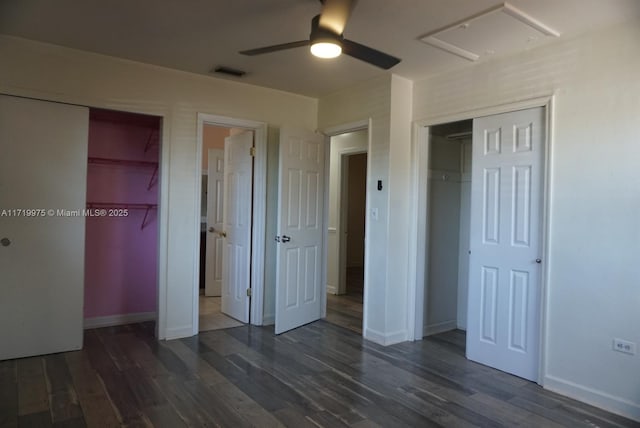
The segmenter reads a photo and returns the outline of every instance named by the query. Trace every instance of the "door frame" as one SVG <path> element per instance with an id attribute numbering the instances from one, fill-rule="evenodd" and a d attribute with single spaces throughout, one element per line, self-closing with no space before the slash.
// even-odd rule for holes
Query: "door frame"
<path id="1" fill-rule="evenodd" d="M 198 165 L 195 183 L 196 194 L 201 195 L 201 173 L 204 125 L 209 125 L 228 128 L 241 128 L 254 131 L 254 140 L 255 152 L 252 183 L 253 187 L 253 209 L 251 235 L 251 285 L 252 293 L 250 307 L 250 324 L 263 326 L 264 274 L 266 235 L 266 189 L 267 175 L 267 136 L 268 128 L 265 122 L 256 121 L 203 113 L 197 113 L 197 132 L 196 165 Z M 198 310 L 199 298 L 199 281 L 200 263 L 199 256 L 200 243 L 198 239 L 194 241 L 194 268 L 193 297 L 193 335 L 197 335 L 199 328 Z M 195 199 L 195 209 L 194 224 L 195 236 L 200 236 L 201 208 L 201 199 L 198 195 Z"/>
<path id="2" fill-rule="evenodd" d="M 324 228 L 323 239 L 322 282 L 323 287 L 322 300 L 321 318 L 326 318 L 327 294 L 327 265 L 328 256 L 327 251 L 328 247 L 329 223 L 329 197 L 330 157 L 331 137 L 351 132 L 363 130 L 367 129 L 367 145 L 366 149 L 367 157 L 367 166 L 366 179 L 367 187 L 365 199 L 365 227 L 364 264 L 363 303 L 363 316 L 362 325 L 363 337 L 368 324 L 367 285 L 369 281 L 368 269 L 370 256 L 369 243 L 370 224 L 369 219 L 370 206 L 369 185 L 371 178 L 371 140 L 372 119 L 369 118 L 361 120 L 334 126 L 324 129 L 322 132 L 325 137 L 325 181 L 323 227 Z"/>
<path id="3" fill-rule="evenodd" d="M 550 222 L 552 166 L 551 152 L 553 139 L 554 95 L 550 95 L 499 105 L 483 107 L 462 112 L 430 117 L 413 122 L 412 153 L 412 187 L 410 191 L 411 208 L 410 235 L 414 237 L 409 241 L 409 284 L 407 308 L 409 313 L 408 336 L 411 340 L 421 340 L 423 336 L 423 322 L 425 315 L 425 296 L 428 285 L 428 268 L 424 265 L 428 254 L 428 236 L 429 212 L 428 173 L 430 141 L 430 127 L 436 125 L 532 108 L 541 107 L 545 109 L 545 134 L 542 179 L 542 212 L 540 228 L 541 238 L 541 255 L 543 260 L 540 277 L 540 345 L 538 363 L 539 367 L 537 383 L 542 385 L 546 371 L 547 349 L 546 342 L 548 323 L 549 267 L 551 263 L 548 257 L 549 251 Z"/>

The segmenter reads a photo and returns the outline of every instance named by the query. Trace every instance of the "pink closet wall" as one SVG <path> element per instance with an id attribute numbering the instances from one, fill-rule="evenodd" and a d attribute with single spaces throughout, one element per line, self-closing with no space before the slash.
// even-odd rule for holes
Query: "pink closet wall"
<path id="1" fill-rule="evenodd" d="M 157 209 L 150 210 L 144 228 L 140 229 L 145 215 L 145 209 L 128 209 L 128 217 L 86 217 L 85 291 L 84 317 L 89 318 L 138 313 L 155 312 L 157 291 Z M 97 110 L 92 110 L 90 116 L 88 156 L 92 158 L 101 158 L 155 162 L 159 160 L 158 132 L 160 123 L 158 118 Z M 87 183 L 87 202 L 158 204 L 158 182 L 148 189 L 154 166 L 111 165 L 95 164 L 90 162 L 88 166 Z M 151 134 L 151 143 L 145 152 Z"/>

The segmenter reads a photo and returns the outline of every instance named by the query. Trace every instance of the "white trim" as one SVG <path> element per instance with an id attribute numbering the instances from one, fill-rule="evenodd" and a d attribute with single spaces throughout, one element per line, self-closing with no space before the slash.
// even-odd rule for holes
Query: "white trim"
<path id="1" fill-rule="evenodd" d="M 160 150 L 160 154 L 158 175 L 159 195 L 158 207 L 157 211 L 158 215 L 158 280 L 156 332 L 156 337 L 160 340 L 166 339 L 167 320 L 168 308 L 167 296 L 168 292 L 168 256 L 169 246 L 168 241 L 169 219 L 169 186 L 170 144 L 168 144 L 168 137 L 170 134 L 170 122 L 165 115 L 162 115 L 160 135 L 159 134 Z"/>
<path id="2" fill-rule="evenodd" d="M 334 295 L 337 295 L 338 293 L 338 287 L 333 285 L 327 284 L 326 289 L 326 293 Z"/>
<path id="3" fill-rule="evenodd" d="M 263 318 L 263 324 L 261 324 L 265 326 L 270 325 L 274 325 L 275 323 L 275 314 L 272 314 L 268 315 L 264 315 Z"/>
<path id="4" fill-rule="evenodd" d="M 107 327 L 150 321 L 156 320 L 156 312 L 144 312 L 140 313 L 120 314 L 107 316 L 84 318 L 84 329 L 89 329 Z"/>
<path id="5" fill-rule="evenodd" d="M 608 411 L 634 420 L 640 422 L 640 404 L 591 388 L 557 377 L 550 375 L 544 376 L 544 388 L 554 392 L 580 401 L 603 409 Z"/>
<path id="6" fill-rule="evenodd" d="M 560 33 L 554 29 L 550 27 L 528 14 L 515 7 L 509 3 L 505 2 L 501 11 L 507 15 L 542 33 L 547 36 L 559 37 Z"/>
<path id="7" fill-rule="evenodd" d="M 457 328 L 457 320 L 452 320 L 424 326 L 424 330 L 425 336 L 427 336 L 453 330 Z"/>
<path id="8" fill-rule="evenodd" d="M 322 133 L 329 137 L 365 129 L 371 129 L 371 119 L 365 119 L 348 123 L 327 128 Z"/>
<path id="9" fill-rule="evenodd" d="M 363 337 L 366 339 L 384 346 L 392 345 L 398 343 L 406 341 L 407 334 L 407 330 L 402 330 L 385 334 L 376 330 L 371 329 L 367 328 L 368 329 L 363 329 Z"/>
<path id="10" fill-rule="evenodd" d="M 409 246 L 409 298 L 415 301 L 415 311 L 411 311 L 413 305 L 409 304 L 408 327 L 414 326 L 415 330 L 410 336 L 419 341 L 424 335 L 424 294 L 427 275 L 423 260 L 426 260 L 428 249 L 428 238 L 427 233 L 428 215 L 420 215 L 428 212 L 428 198 L 429 130 L 430 126 L 538 107 L 545 107 L 546 114 L 545 157 L 543 179 L 543 217 L 541 226 L 542 242 L 541 250 L 543 263 L 540 281 L 541 290 L 540 309 L 540 331 L 539 370 L 538 383 L 542 384 L 547 368 L 546 364 L 547 358 L 546 342 L 548 323 L 548 297 L 549 272 L 548 247 L 550 228 L 549 219 L 551 195 L 551 175 L 553 128 L 554 94 L 551 95 L 494 106 L 486 106 L 471 110 L 414 121 L 413 125 L 414 133 L 412 144 L 413 165 L 411 198 L 413 202 L 410 227 L 413 237 Z"/>
<path id="11" fill-rule="evenodd" d="M 484 106 L 480 106 L 459 112 L 455 112 L 439 116 L 433 116 L 414 121 L 414 126 L 425 127 L 471 119 L 487 116 L 505 113 L 537 107 L 547 107 L 553 98 L 553 94 L 529 99 L 517 100 L 510 103 L 506 103 L 497 105 Z"/>
<path id="12" fill-rule="evenodd" d="M 329 223 L 329 200 L 330 178 L 330 147 L 331 137 L 328 135 L 323 133 L 324 137 L 324 175 L 323 216 L 323 230 L 326 232 L 322 234 L 321 288 L 320 292 L 321 298 L 320 318 L 326 318 L 327 312 L 327 296 L 328 286 L 327 282 L 328 274 L 327 270 L 328 262 Z"/>
<path id="13" fill-rule="evenodd" d="M 192 325 L 188 325 L 184 326 L 166 329 L 165 340 L 170 340 L 193 336 L 192 335 Z"/>
<path id="14" fill-rule="evenodd" d="M 409 224 L 410 232 L 408 270 L 408 293 L 407 312 L 408 340 L 421 340 L 424 335 L 423 329 L 426 274 L 425 262 L 428 254 L 428 230 L 426 220 L 420 215 L 427 212 L 427 199 L 429 152 L 430 136 L 428 127 L 414 123 L 411 153 L 412 162 L 411 171 L 411 193 L 410 220 Z"/>
<path id="15" fill-rule="evenodd" d="M 372 118 L 362 120 L 331 127 L 324 130 L 323 134 L 327 136 L 326 140 L 325 165 L 325 211 L 324 228 L 328 231 L 329 178 L 330 156 L 330 137 L 350 132 L 367 129 L 367 147 L 366 152 L 371 154 L 372 136 Z M 370 209 L 369 184 L 371 179 L 371 156 L 367 156 L 367 171 L 366 176 L 367 190 L 367 194 L 365 198 L 365 209 L 367 214 L 365 220 L 365 243 L 363 295 L 363 322 L 362 327 L 363 333 L 363 337 L 367 338 L 366 334 L 368 323 L 368 291 L 370 263 L 370 253 L 369 246 L 371 242 L 369 235 L 370 231 L 369 215 Z M 324 233 L 324 238 L 323 280 L 322 284 L 326 288 L 322 294 L 324 300 L 321 314 L 322 318 L 326 317 L 326 298 L 327 286 L 326 282 L 327 262 L 328 233 Z M 374 336 L 379 333 L 373 332 Z"/>
<path id="16" fill-rule="evenodd" d="M 205 124 L 229 128 L 240 128 L 253 130 L 254 134 L 256 153 L 254 159 L 253 182 L 253 218 L 259 221 L 252 221 L 251 285 L 252 291 L 252 297 L 250 311 L 250 323 L 254 325 L 263 325 L 264 321 L 263 307 L 264 295 L 264 267 L 266 236 L 265 238 L 266 215 L 267 129 L 267 123 L 202 113 L 197 114 L 197 135 L 196 164 L 201 166 L 203 153 L 203 128 Z M 200 266 L 199 249 L 200 243 L 197 239 L 194 245 L 194 269 L 193 322 L 189 336 L 198 334 L 198 324 L 199 272 Z M 195 202 L 195 209 L 196 217 L 194 221 L 196 236 L 200 234 L 200 213 L 201 197 L 196 197 Z M 197 195 L 201 195 L 201 176 L 198 171 L 195 177 Z"/>
<path id="17" fill-rule="evenodd" d="M 419 39 L 423 42 L 438 48 L 461 58 L 466 59 L 473 62 L 477 61 L 480 57 L 479 55 L 473 52 L 467 50 L 460 47 L 444 41 L 434 36 L 430 36 Z"/>

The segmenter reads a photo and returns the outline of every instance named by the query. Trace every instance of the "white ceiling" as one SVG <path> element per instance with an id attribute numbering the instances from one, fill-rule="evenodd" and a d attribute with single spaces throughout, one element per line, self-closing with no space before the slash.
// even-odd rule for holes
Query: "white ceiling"
<path id="1" fill-rule="evenodd" d="M 401 58 L 402 62 L 387 72 L 344 55 L 335 60 L 323 60 L 312 57 L 305 47 L 253 57 L 242 56 L 236 51 L 309 38 L 311 18 L 320 12 L 321 3 L 317 0 L 5 0 L 0 0 L 0 33 L 11 35 L 207 75 L 214 66 L 221 65 L 247 70 L 247 76 L 235 80 L 311 96 L 319 96 L 389 72 L 414 80 L 457 67 L 473 66 L 473 63 L 419 41 L 422 36 L 501 4 L 495 0 L 359 0 L 344 33 L 345 37 Z M 544 35 L 525 44 L 517 43 L 517 49 L 527 49 L 592 30 L 640 17 L 640 0 L 509 0 L 510 4 L 561 33 L 560 39 Z M 487 45 L 483 52 L 494 50 L 489 40 L 509 40 L 513 35 L 506 28 L 491 28 L 486 35 Z M 498 54 L 481 56 L 480 61 L 490 60 Z"/>

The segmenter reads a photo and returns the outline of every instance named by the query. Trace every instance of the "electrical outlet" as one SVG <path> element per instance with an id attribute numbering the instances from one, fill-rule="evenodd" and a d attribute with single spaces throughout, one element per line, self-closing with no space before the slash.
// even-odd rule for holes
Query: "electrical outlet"
<path id="1" fill-rule="evenodd" d="M 636 343 L 617 338 L 613 338 L 613 350 L 616 351 L 632 355 L 636 355 Z"/>

